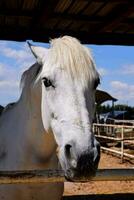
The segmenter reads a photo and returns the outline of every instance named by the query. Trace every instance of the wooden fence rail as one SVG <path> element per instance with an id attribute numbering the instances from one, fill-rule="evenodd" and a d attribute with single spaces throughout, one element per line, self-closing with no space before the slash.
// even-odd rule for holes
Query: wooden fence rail
<path id="1" fill-rule="evenodd" d="M 126 157 L 132 159 L 134 159 L 134 155 L 126 153 L 125 151 L 124 153 L 124 145 L 125 141 L 133 141 L 134 144 L 134 137 L 130 136 L 131 137 L 126 137 L 125 134 L 125 129 L 129 129 L 134 130 L 134 126 L 121 125 L 111 124 L 98 124 L 94 123 L 93 126 L 93 131 L 95 134 L 96 138 L 105 139 L 113 141 L 119 142 L 121 143 L 121 147 L 120 150 L 110 149 L 111 148 L 101 146 L 101 149 L 105 151 L 113 153 L 117 155 L 120 155 L 121 159 L 122 163 L 123 162 L 123 158 Z M 115 135 L 112 134 L 115 129 L 120 129 L 121 132 L 121 136 L 119 137 L 117 137 L 115 133 Z M 101 134 L 102 129 L 103 127 L 103 131 Z M 109 131 L 110 133 L 111 136 L 109 136 Z M 102 135 L 105 133 L 107 135 Z"/>
<path id="2" fill-rule="evenodd" d="M 0 184 L 16 184 L 33 183 L 37 183 L 56 182 L 62 182 L 66 181 L 66 180 L 64 176 L 64 172 L 60 170 L 27 170 L 25 171 L 0 171 Z M 81 182 L 98 181 L 134 181 L 134 169 L 130 168 L 128 169 L 101 169 L 97 170 L 96 176 L 91 178 L 92 177 L 88 178 L 76 179 L 73 181 L 77 182 Z"/>

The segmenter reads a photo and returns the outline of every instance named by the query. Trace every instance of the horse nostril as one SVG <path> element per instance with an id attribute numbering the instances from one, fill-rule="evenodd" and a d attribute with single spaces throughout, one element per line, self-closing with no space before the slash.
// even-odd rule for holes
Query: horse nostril
<path id="1" fill-rule="evenodd" d="M 66 144 L 65 147 L 65 154 L 68 159 L 72 158 L 71 157 L 71 150 L 72 146 L 70 144 Z"/>

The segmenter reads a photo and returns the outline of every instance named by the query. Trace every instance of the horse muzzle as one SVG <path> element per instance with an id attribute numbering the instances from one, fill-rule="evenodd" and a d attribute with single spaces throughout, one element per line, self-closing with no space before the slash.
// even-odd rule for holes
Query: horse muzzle
<path id="1" fill-rule="evenodd" d="M 72 158 L 71 154 L 72 154 L 71 150 L 71 146 L 70 149 L 68 145 L 67 149 L 68 147 L 66 154 L 67 161 L 68 163 L 68 167 L 65 171 L 65 175 L 66 179 L 72 181 L 86 179 L 90 178 L 94 176 L 95 176 L 97 168 L 98 168 L 98 164 L 100 159 L 100 146 L 98 142 L 97 141 L 97 145 L 91 149 L 89 149 L 77 157 L 77 159 Z"/>

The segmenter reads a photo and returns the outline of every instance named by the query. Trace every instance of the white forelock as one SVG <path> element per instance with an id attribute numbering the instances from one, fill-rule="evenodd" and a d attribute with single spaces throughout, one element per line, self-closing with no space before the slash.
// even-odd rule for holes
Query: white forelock
<path id="1" fill-rule="evenodd" d="M 99 77 L 98 73 L 95 68 L 95 65 L 90 49 L 81 44 L 77 39 L 70 36 L 64 36 L 59 38 L 53 39 L 50 41 L 51 45 L 49 52 L 47 56 L 47 63 L 49 63 L 48 69 L 52 67 L 53 66 L 58 66 L 61 68 L 65 69 L 71 77 L 78 79 L 78 81 L 86 87 L 90 83 L 91 86 L 98 77 Z M 27 87 L 35 82 L 39 71 L 41 71 L 41 66 L 36 63 L 25 72 L 22 76 L 21 86 L 22 85 L 24 85 L 22 89 Z M 43 68 L 42 66 L 42 70 L 43 72 Z"/>
<path id="2" fill-rule="evenodd" d="M 87 85 L 87 83 L 89 80 L 91 84 L 92 82 L 92 81 L 98 77 L 98 74 L 95 68 L 95 65 L 91 53 L 90 49 L 81 44 L 78 39 L 69 36 L 65 36 L 60 38 L 54 39 L 50 41 L 51 45 L 50 52 L 48 57 L 50 66 L 49 67 L 53 66 L 51 65 L 56 65 L 66 70 L 73 78 L 77 78 L 78 80 L 82 82 L 82 84 Z"/>

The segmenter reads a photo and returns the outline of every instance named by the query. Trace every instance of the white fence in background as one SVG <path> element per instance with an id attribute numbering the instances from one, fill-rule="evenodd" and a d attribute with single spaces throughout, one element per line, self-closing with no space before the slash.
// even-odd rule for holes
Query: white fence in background
<path id="1" fill-rule="evenodd" d="M 96 138 L 103 140 L 105 140 L 113 142 L 119 142 L 121 143 L 121 147 L 120 150 L 117 150 L 101 146 L 101 149 L 112 153 L 120 155 L 122 162 L 124 157 L 127 157 L 131 159 L 134 159 L 134 155 L 124 152 L 124 145 L 126 142 L 132 144 L 134 147 L 134 126 L 119 125 L 105 124 L 98 124 L 94 123 L 93 126 L 93 131 L 95 134 Z"/>

